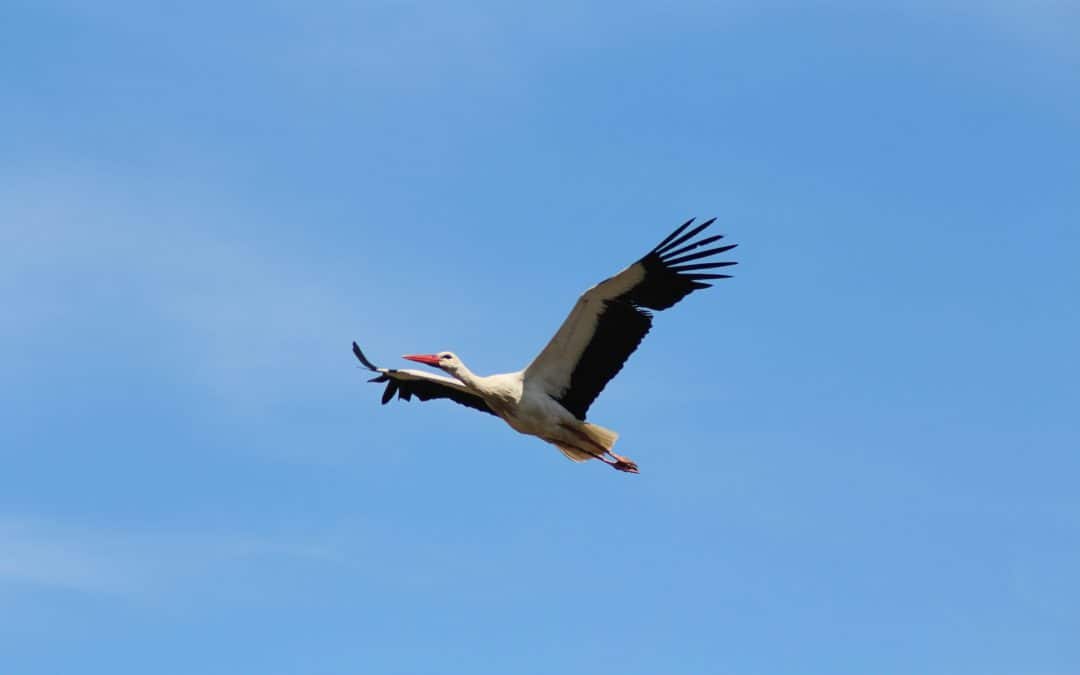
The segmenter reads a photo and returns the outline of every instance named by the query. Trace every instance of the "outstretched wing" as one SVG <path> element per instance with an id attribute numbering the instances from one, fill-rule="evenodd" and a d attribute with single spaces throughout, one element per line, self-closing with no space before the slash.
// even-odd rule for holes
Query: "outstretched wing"
<path id="1" fill-rule="evenodd" d="M 353 341 L 352 346 L 353 353 L 365 368 L 380 374 L 369 381 L 379 383 L 386 382 L 386 387 L 381 400 L 383 404 L 388 403 L 396 393 L 399 399 L 409 401 L 414 396 L 423 401 L 441 398 L 445 398 L 477 410 L 496 415 L 481 397 L 471 392 L 459 382 L 450 378 L 409 369 L 404 370 L 381 368 L 374 365 L 367 359 L 357 344 Z"/>
<path id="2" fill-rule="evenodd" d="M 584 419 L 589 407 L 606 385 L 620 370 L 651 328 L 652 310 L 659 311 L 671 307 L 695 290 L 711 287 L 707 280 L 729 278 L 728 274 L 706 273 L 701 271 L 737 264 L 733 262 L 691 262 L 731 250 L 736 244 L 696 250 L 721 239 L 723 234 L 690 241 L 716 220 L 711 219 L 686 231 L 693 222 L 691 218 L 642 258 L 616 275 L 596 285 L 584 293 L 551 341 L 525 371 L 525 380 L 539 383 L 547 393 L 580 419 Z"/>

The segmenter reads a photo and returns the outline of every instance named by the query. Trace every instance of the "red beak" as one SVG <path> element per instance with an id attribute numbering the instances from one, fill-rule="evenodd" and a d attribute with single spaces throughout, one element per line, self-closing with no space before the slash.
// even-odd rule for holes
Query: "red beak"
<path id="1" fill-rule="evenodd" d="M 432 354 L 426 355 L 418 354 L 416 355 L 402 355 L 404 359 L 428 365 L 433 366 L 438 366 L 439 362 L 439 359 L 437 355 Z"/>

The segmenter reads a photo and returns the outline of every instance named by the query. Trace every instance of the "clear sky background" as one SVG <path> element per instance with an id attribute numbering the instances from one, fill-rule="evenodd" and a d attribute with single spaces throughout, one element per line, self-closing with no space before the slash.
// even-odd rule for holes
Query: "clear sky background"
<path id="1" fill-rule="evenodd" d="M 3 674 L 608 673 L 1062 675 L 1080 673 L 1080 271 L 1080 12 L 1074 2 L 678 3 L 167 2 L 8 0 L 0 11 L 0 666 Z M 641 256 L 680 222 L 696 214 L 739 242 L 737 276 L 659 316 L 653 333 L 591 410 L 591 420 L 622 432 L 619 449 L 641 463 L 640 477 L 568 462 L 554 449 L 475 412 L 444 402 L 385 405 L 348 350 L 356 338 L 375 362 L 396 366 L 402 353 L 453 349 L 481 374 L 522 368 L 548 339 L 582 290 Z"/>

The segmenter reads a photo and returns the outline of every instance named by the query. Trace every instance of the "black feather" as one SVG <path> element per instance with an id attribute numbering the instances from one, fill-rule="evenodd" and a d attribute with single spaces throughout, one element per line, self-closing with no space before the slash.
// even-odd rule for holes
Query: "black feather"
<path id="1" fill-rule="evenodd" d="M 673 251 L 668 251 L 663 254 L 663 258 L 666 260 L 714 242 L 724 238 L 725 235 L 721 234 L 717 235 L 713 235 Z"/>
<path id="2" fill-rule="evenodd" d="M 664 258 L 665 264 L 671 266 L 677 265 L 694 260 L 725 252 L 734 248 L 734 244 L 705 250 L 687 255 L 677 258 Z"/>
<path id="3" fill-rule="evenodd" d="M 601 313 L 592 339 L 584 351 L 571 377 L 571 385 L 558 401 L 579 419 L 584 420 L 589 407 L 605 386 L 621 369 L 627 357 L 636 349 L 651 328 L 651 314 L 624 300 L 619 299 L 607 302 Z"/>
<path id="4" fill-rule="evenodd" d="M 694 219 L 685 222 L 638 262 L 645 270 L 644 278 L 632 288 L 618 297 L 606 300 L 598 318 L 594 334 L 582 353 L 571 375 L 569 386 L 558 400 L 571 413 L 583 421 L 590 406 L 606 385 L 620 370 L 651 328 L 652 316 L 650 310 L 659 311 L 671 307 L 693 291 L 711 287 L 705 280 L 728 278 L 726 274 L 686 273 L 736 264 L 732 262 L 708 262 L 686 265 L 680 264 L 709 257 L 733 249 L 735 245 L 717 247 L 697 252 L 693 251 L 721 239 L 724 235 L 714 235 L 686 243 L 714 222 L 714 217 L 690 229 Z"/>
<path id="5" fill-rule="evenodd" d="M 707 221 L 695 227 L 665 246 L 657 249 L 657 253 L 663 254 L 667 251 L 685 242 L 711 225 L 715 220 L 715 218 Z"/>
<path id="6" fill-rule="evenodd" d="M 400 400 L 410 401 L 414 395 L 422 401 L 440 398 L 446 398 L 463 405 L 494 415 L 496 414 L 481 397 L 445 385 L 437 381 L 409 379 L 400 375 L 394 370 L 388 370 L 369 380 L 374 383 L 387 383 L 381 398 L 381 403 L 386 404 L 397 394 Z M 365 367 L 373 371 L 379 371 L 378 367 L 369 361 L 354 341 L 352 351 Z"/>
<path id="7" fill-rule="evenodd" d="M 671 267 L 670 269 L 676 272 L 686 272 L 704 269 L 710 269 L 729 266 L 730 262 L 712 262 L 710 263 L 701 263 L 689 265 L 681 265 L 677 267 Z"/>
<path id="8" fill-rule="evenodd" d="M 402 392 L 398 397 L 408 400 L 414 395 L 421 401 L 425 401 L 440 398 L 445 398 L 474 409 L 494 415 L 497 415 L 480 396 L 458 390 L 435 381 L 402 379 L 397 382 Z"/>
<path id="9" fill-rule="evenodd" d="M 653 249 L 650 253 L 656 253 L 684 230 L 692 223 L 694 222 L 695 218 L 690 218 L 670 234 Z"/>
<path id="10" fill-rule="evenodd" d="M 695 280 L 716 279 L 731 278 L 731 275 L 723 274 L 717 274 L 704 273 L 700 274 L 695 274 L 685 275 L 690 279 Z"/>
<path id="11" fill-rule="evenodd" d="M 355 341 L 352 344 L 352 350 L 357 359 L 369 370 L 376 371 L 377 367 L 372 364 L 365 356 Z"/>

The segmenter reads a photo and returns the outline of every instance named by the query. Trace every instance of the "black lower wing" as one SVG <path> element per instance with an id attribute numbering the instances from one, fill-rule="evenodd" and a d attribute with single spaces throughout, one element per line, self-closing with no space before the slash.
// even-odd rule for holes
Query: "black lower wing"
<path id="1" fill-rule="evenodd" d="M 650 330 L 652 323 L 652 312 L 666 310 L 694 291 L 711 287 L 710 281 L 727 278 L 731 275 L 701 271 L 734 266 L 735 261 L 713 261 L 712 256 L 735 249 L 735 244 L 704 248 L 722 239 L 724 235 L 714 235 L 695 240 L 696 236 L 716 221 L 715 217 L 688 230 L 694 219 L 684 223 L 636 263 L 644 273 L 639 282 L 618 296 L 603 298 L 593 337 L 582 353 L 570 378 L 570 385 L 558 401 L 580 419 L 584 419 L 589 408 L 608 382 L 616 375 Z"/>
<path id="2" fill-rule="evenodd" d="M 453 387 L 436 379 L 423 379 L 392 369 L 381 369 L 370 362 L 360 349 L 356 342 L 352 342 L 352 352 L 365 368 L 380 375 L 368 381 L 378 383 L 387 383 L 381 400 L 383 404 L 388 403 L 396 393 L 399 399 L 409 401 L 413 396 L 422 401 L 444 398 L 468 407 L 498 416 L 481 397 L 464 390 Z"/>

